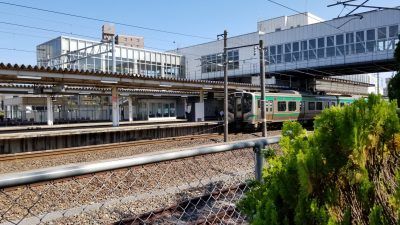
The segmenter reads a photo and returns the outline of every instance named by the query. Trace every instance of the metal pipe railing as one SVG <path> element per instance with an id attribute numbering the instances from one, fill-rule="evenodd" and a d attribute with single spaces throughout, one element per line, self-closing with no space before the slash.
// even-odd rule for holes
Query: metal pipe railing
<path id="1" fill-rule="evenodd" d="M 276 136 L 268 138 L 259 138 L 240 141 L 230 142 L 223 144 L 216 144 L 185 150 L 165 152 L 157 154 L 126 158 L 115 160 L 109 160 L 92 163 L 88 163 L 76 165 L 69 165 L 17 173 L 7 174 L 0 176 L 0 189 L 5 188 L 31 184 L 41 182 L 43 182 L 71 177 L 119 169 L 166 161 L 211 154 L 247 148 L 255 148 L 255 154 L 257 180 L 261 179 L 262 161 L 263 161 L 262 156 L 259 151 L 267 145 L 278 143 L 280 136 Z"/>

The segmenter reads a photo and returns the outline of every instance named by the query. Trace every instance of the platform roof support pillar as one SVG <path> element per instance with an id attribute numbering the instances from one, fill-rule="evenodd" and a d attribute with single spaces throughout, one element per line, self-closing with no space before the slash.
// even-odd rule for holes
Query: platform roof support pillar
<path id="1" fill-rule="evenodd" d="M 200 103 L 204 103 L 204 92 L 205 91 L 201 90 L 199 96 L 200 100 L 199 101 Z"/>
<path id="2" fill-rule="evenodd" d="M 118 127 L 119 125 L 120 110 L 119 109 L 119 100 L 118 91 L 117 87 L 112 87 L 112 124 L 114 127 Z"/>
<path id="3" fill-rule="evenodd" d="M 47 98 L 47 125 L 52 126 L 53 124 L 53 103 L 52 98 L 49 94 L 46 98 Z"/>
<path id="4" fill-rule="evenodd" d="M 128 106 L 129 118 L 129 122 L 133 122 L 133 109 L 132 98 L 130 95 L 128 98 Z"/>

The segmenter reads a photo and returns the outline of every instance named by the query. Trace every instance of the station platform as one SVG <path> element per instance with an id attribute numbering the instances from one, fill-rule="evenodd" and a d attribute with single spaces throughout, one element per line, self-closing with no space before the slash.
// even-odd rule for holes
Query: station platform
<path id="1" fill-rule="evenodd" d="M 200 134 L 222 132 L 222 122 L 217 121 L 197 122 L 175 121 L 149 121 L 143 124 L 144 120 L 136 123 L 131 123 L 127 124 L 123 121 L 122 126 L 112 128 L 111 123 L 100 123 L 84 124 L 85 126 L 81 124 L 58 125 L 54 126 L 40 126 L 43 130 L 38 129 L 34 130 L 24 129 L 26 130 L 10 130 L 0 134 L 0 154 L 7 154 L 64 148 L 85 146 L 101 144 L 117 143 L 140 140 L 146 140 L 173 137 Z"/>
<path id="2" fill-rule="evenodd" d="M 30 125 L 16 126 L 0 127 L 0 133 L 18 132 L 33 131 L 53 130 L 60 129 L 71 129 L 82 128 L 105 127 L 111 127 L 113 122 L 89 122 L 87 123 L 80 123 L 60 124 L 56 124 L 51 126 L 47 125 Z M 149 120 L 131 121 L 133 122 L 125 121 L 121 121 L 120 126 L 142 125 L 151 124 L 172 123 L 187 122 L 187 119 L 165 119 L 161 120 Z"/>

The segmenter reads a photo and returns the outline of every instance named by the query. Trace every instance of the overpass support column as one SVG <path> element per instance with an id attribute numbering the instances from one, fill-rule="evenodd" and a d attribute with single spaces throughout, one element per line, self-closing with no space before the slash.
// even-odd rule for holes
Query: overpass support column
<path id="1" fill-rule="evenodd" d="M 120 115 L 119 104 L 119 100 L 118 91 L 117 87 L 112 87 L 112 125 L 115 127 L 119 126 L 119 119 Z"/>
<path id="2" fill-rule="evenodd" d="M 128 106 L 129 118 L 129 122 L 133 122 L 133 109 L 132 98 L 130 95 L 128 98 Z"/>
<path id="3" fill-rule="evenodd" d="M 47 98 L 47 125 L 52 126 L 53 124 L 53 103 L 52 98 L 49 94 L 46 98 Z"/>

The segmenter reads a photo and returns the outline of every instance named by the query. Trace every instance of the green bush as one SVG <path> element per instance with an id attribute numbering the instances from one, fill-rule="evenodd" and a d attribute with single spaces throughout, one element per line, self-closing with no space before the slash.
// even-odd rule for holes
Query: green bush
<path id="1" fill-rule="evenodd" d="M 360 99 L 353 104 L 342 108 L 334 107 L 326 110 L 314 120 L 314 132 L 308 135 L 298 122 L 286 122 L 283 127 L 280 145 L 283 153 L 275 155 L 268 159 L 268 167 L 263 170 L 263 184 L 253 183 L 246 195 L 239 203 L 240 210 L 247 215 L 252 224 L 332 224 L 395 224 L 399 221 L 398 209 L 400 205 L 399 176 L 394 175 L 399 168 L 400 150 L 400 126 L 395 103 L 385 101 L 375 95 L 370 95 L 367 101 Z"/>

